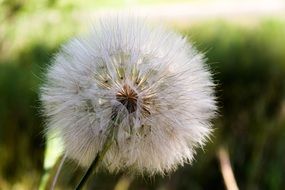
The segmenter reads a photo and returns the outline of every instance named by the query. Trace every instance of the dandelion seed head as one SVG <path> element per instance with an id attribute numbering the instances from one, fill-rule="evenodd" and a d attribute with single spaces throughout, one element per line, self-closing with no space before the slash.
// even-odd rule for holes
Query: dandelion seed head
<path id="1" fill-rule="evenodd" d="M 41 89 L 41 99 L 43 103 L 44 115 L 48 118 L 47 127 L 47 133 L 56 133 L 55 138 L 62 138 L 65 155 L 69 158 L 75 160 L 82 166 L 89 166 L 102 146 L 107 135 L 110 122 L 116 115 L 120 120 L 117 125 L 116 141 L 108 151 L 103 161 L 105 167 L 112 172 L 127 169 L 141 173 L 153 174 L 158 173 L 163 174 L 174 170 L 180 165 L 192 162 L 196 148 L 203 146 L 211 133 L 211 120 L 215 114 L 216 108 L 211 75 L 204 63 L 203 55 L 199 53 L 181 36 L 162 27 L 149 26 L 146 22 L 138 19 L 114 18 L 102 20 L 87 37 L 75 38 L 63 46 L 56 55 L 47 73 L 46 82 Z"/>

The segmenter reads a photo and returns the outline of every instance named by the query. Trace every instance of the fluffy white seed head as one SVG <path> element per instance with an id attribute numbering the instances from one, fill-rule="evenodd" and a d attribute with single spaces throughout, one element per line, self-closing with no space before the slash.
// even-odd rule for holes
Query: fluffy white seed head
<path id="1" fill-rule="evenodd" d="M 47 133 L 56 132 L 56 137 L 62 139 L 65 153 L 67 157 L 77 161 L 81 166 L 89 166 L 102 146 L 108 133 L 108 127 L 114 115 L 120 115 L 120 121 L 117 126 L 116 141 L 108 151 L 103 161 L 104 164 L 109 171 L 117 171 L 123 169 L 131 169 L 136 172 L 152 174 L 169 172 L 186 162 L 191 162 L 195 153 L 195 149 L 204 145 L 211 132 L 211 120 L 215 114 L 216 107 L 213 92 L 213 83 L 209 72 L 203 62 L 203 55 L 199 53 L 182 37 L 161 27 L 151 27 L 144 22 L 136 19 L 119 19 L 104 19 L 99 24 L 95 26 L 91 34 L 84 38 L 77 38 L 64 45 L 55 58 L 47 73 L 47 80 L 41 91 L 41 98 L 44 108 L 44 114 L 48 117 L 47 128 Z"/>

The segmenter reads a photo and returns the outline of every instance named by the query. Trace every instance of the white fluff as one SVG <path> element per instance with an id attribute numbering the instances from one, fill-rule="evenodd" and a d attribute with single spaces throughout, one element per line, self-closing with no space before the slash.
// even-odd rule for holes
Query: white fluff
<path id="1" fill-rule="evenodd" d="M 89 166 L 98 152 L 102 147 L 113 112 L 121 115 L 116 141 L 107 152 L 103 162 L 105 167 L 111 172 L 123 169 L 129 169 L 136 172 L 152 174 L 169 172 L 186 162 L 191 162 L 195 153 L 195 149 L 204 145 L 212 131 L 210 121 L 215 114 L 216 106 L 211 75 L 203 61 L 203 55 L 199 53 L 182 37 L 161 27 L 151 27 L 143 21 L 132 19 L 102 19 L 100 24 L 95 26 L 89 37 L 73 39 L 65 45 L 55 57 L 53 63 L 48 70 L 46 82 L 41 91 L 41 98 L 44 108 L 44 114 L 48 117 L 47 128 L 47 133 L 56 132 L 56 138 L 62 138 L 65 153 L 67 157 L 77 161 L 82 166 Z M 133 98 L 131 104 L 124 93 Z"/>

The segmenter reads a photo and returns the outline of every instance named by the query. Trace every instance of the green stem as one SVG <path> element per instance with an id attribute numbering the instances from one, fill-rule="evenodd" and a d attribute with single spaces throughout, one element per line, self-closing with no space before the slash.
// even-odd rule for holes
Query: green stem
<path id="1" fill-rule="evenodd" d="M 110 131 L 107 137 L 103 146 L 102 150 L 98 152 L 95 158 L 84 175 L 81 179 L 79 183 L 75 189 L 78 190 L 82 189 L 83 186 L 94 170 L 95 173 L 99 167 L 100 163 L 103 159 L 106 153 L 112 144 L 113 142 L 114 136 L 113 131 L 114 133 L 114 126 Z"/>

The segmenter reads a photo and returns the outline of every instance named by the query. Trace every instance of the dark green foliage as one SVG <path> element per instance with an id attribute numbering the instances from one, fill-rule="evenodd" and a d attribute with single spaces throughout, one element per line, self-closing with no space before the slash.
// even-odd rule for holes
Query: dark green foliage
<path id="1" fill-rule="evenodd" d="M 38 97 L 38 88 L 40 81 L 40 68 L 44 66 L 49 60 L 50 50 L 40 45 L 35 45 L 16 55 L 12 62 L 4 62 L 0 63 L 0 146 L 0 172 L 4 179 L 8 180 L 11 183 L 25 179 L 25 177 L 30 178 L 32 185 L 38 185 L 39 180 L 43 167 L 43 156 L 45 145 L 45 141 L 43 137 L 43 122 L 40 113 L 40 103 Z"/>
<path id="2" fill-rule="evenodd" d="M 226 144 L 229 150 L 239 186 L 243 189 L 279 189 L 285 185 L 283 180 L 285 176 L 284 170 L 280 169 L 285 167 L 284 161 L 285 157 L 279 153 L 285 151 L 284 145 L 285 121 L 284 109 L 285 93 L 285 23 L 268 21 L 252 29 L 218 23 L 207 24 L 207 26 L 194 28 L 189 33 L 197 43 L 198 49 L 206 51 L 206 56 L 210 65 L 216 72 L 215 78 L 217 82 L 217 92 L 219 99 L 221 117 L 217 121 L 217 131 L 219 139 L 214 140 L 216 144 Z"/>

